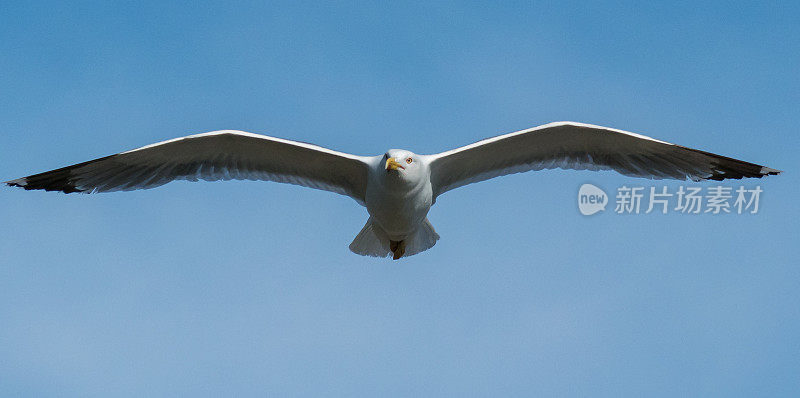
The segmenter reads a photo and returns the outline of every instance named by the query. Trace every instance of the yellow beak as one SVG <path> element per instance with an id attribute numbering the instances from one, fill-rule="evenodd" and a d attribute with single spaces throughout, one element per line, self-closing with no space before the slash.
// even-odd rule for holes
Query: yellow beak
<path id="1" fill-rule="evenodd" d="M 388 158 L 385 163 L 385 167 L 387 171 L 392 170 L 404 169 L 404 166 L 400 163 L 395 160 L 395 158 Z"/>

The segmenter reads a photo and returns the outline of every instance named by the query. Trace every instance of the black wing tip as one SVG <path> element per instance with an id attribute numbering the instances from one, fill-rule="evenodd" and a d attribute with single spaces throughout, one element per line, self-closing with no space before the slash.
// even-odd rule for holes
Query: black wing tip
<path id="1" fill-rule="evenodd" d="M 770 168 L 763 166 L 762 165 L 761 173 L 761 177 L 760 175 L 759 178 L 767 175 L 779 175 L 783 173 L 783 171 Z"/>
<path id="2" fill-rule="evenodd" d="M 784 171 L 761 166 L 755 166 L 760 168 L 758 171 L 737 169 L 715 170 L 714 174 L 703 179 L 707 180 L 720 181 L 728 179 L 758 178 L 760 178 L 771 175 L 780 175 Z"/>
<path id="3" fill-rule="evenodd" d="M 38 190 L 62 192 L 66 194 L 73 193 L 88 193 L 88 192 L 77 188 L 72 183 L 67 180 L 62 180 L 58 179 L 54 180 L 44 181 L 37 183 L 36 180 L 31 181 L 31 177 L 26 177 L 4 182 L 4 184 L 10 187 L 14 187 L 21 188 L 25 190 Z"/>
<path id="4" fill-rule="evenodd" d="M 692 152 L 697 153 L 714 158 L 712 162 L 712 175 L 707 177 L 701 177 L 700 180 L 708 180 L 721 181 L 727 179 L 760 178 L 770 175 L 780 175 L 783 171 L 729 157 L 683 146 L 672 144 L 675 146 Z"/>
<path id="5" fill-rule="evenodd" d="M 26 190 L 30 190 L 34 188 L 28 187 L 28 186 L 26 178 L 20 178 L 18 179 L 3 182 L 3 185 L 4 184 L 10 187 L 16 187 L 21 188 Z"/>
<path id="6" fill-rule="evenodd" d="M 95 189 L 81 189 L 75 186 L 73 171 L 93 163 L 113 158 L 118 155 L 110 155 L 104 157 L 61 168 L 5 182 L 7 186 L 22 188 L 26 190 L 39 190 L 63 192 L 67 194 L 72 193 L 92 193 Z"/>

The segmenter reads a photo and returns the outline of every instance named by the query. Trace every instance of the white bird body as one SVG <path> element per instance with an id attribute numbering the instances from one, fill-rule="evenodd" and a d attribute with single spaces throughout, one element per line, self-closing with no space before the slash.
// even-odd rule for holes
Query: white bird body
<path id="1" fill-rule="evenodd" d="M 429 180 L 414 185 L 400 184 L 392 182 L 382 184 L 378 181 L 371 181 L 367 186 L 366 207 L 368 212 L 373 219 L 387 234 L 393 240 L 401 240 L 415 232 L 425 219 L 432 205 L 432 188 Z M 377 172 L 386 172 L 382 170 Z"/>
<path id="2" fill-rule="evenodd" d="M 669 178 L 692 181 L 734 179 L 780 174 L 779 170 L 673 144 L 630 132 L 575 122 L 558 122 L 487 139 L 459 148 L 433 155 L 417 155 L 410 151 L 393 149 L 382 156 L 367 157 L 348 154 L 305 143 L 239 131 L 226 130 L 200 134 L 169 140 L 98 159 L 9 181 L 5 184 L 31 190 L 91 193 L 153 188 L 175 180 L 216 180 L 247 179 L 290 183 L 347 195 L 366 207 L 370 217 L 349 248 L 357 254 L 381 257 L 392 255 L 394 259 L 419 253 L 432 247 L 440 237 L 426 217 L 439 195 L 461 186 L 508 174 L 544 169 L 613 170 L 625 175 L 655 179 Z"/>
<path id="3" fill-rule="evenodd" d="M 414 233 L 425 219 L 432 204 L 432 191 L 427 165 L 416 155 L 408 151 L 398 150 L 389 150 L 384 158 L 412 159 L 412 164 L 407 164 L 403 170 L 387 170 L 384 166 L 385 159 L 370 168 L 366 196 L 366 208 L 375 223 L 383 229 L 391 240 L 399 241 Z M 418 168 L 411 171 L 412 165 Z"/>

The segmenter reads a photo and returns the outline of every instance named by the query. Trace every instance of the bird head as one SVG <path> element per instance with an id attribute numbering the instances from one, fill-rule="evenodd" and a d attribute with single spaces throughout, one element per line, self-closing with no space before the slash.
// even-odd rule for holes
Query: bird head
<path id="1" fill-rule="evenodd" d="M 388 177 L 392 179 L 398 179 L 409 182 L 418 182 L 424 175 L 425 171 L 425 167 L 419 156 L 409 151 L 393 149 L 386 152 L 383 158 L 382 164 Z"/>

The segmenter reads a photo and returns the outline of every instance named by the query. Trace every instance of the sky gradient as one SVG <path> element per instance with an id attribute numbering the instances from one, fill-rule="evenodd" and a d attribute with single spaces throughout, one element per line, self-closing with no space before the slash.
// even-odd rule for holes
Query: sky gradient
<path id="1" fill-rule="evenodd" d="M 346 248 L 368 218 L 365 210 L 348 197 L 289 185 L 259 182 L 172 183 L 153 190 L 87 196 L 0 188 L 0 396 L 353 396 L 790 396 L 800 389 L 800 313 L 798 131 L 800 124 L 800 6 L 676 1 L 663 5 L 512 2 L 489 6 L 450 2 L 332 5 L 298 2 L 197 3 L 192 8 L 155 2 L 3 2 L 0 9 L 0 180 L 9 180 L 184 135 L 222 129 L 237 129 L 307 142 L 360 155 L 378 155 L 392 147 L 433 154 L 488 137 L 559 120 L 572 120 L 612 127 L 785 170 L 781 176 L 722 184 L 763 188 L 759 214 L 752 215 L 614 214 L 608 211 L 588 217 L 579 214 L 575 195 L 583 182 L 611 191 L 623 185 L 677 187 L 685 183 L 634 179 L 609 172 L 548 171 L 514 175 L 463 187 L 441 196 L 428 216 L 442 239 L 428 252 L 397 261 L 356 256 Z"/>

